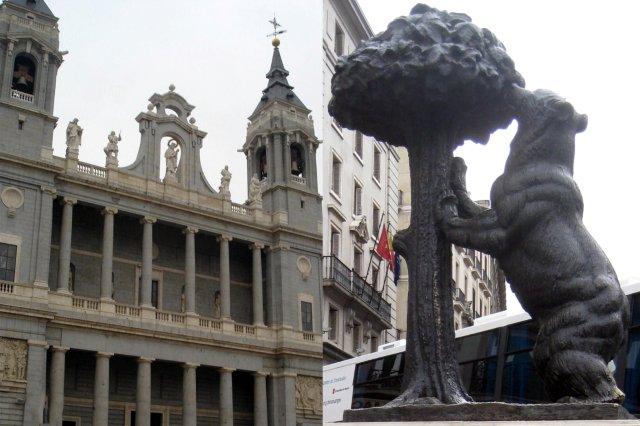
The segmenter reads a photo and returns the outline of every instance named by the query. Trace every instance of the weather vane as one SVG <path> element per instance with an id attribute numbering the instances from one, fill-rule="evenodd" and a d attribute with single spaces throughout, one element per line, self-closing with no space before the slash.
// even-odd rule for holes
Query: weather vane
<path id="1" fill-rule="evenodd" d="M 267 37 L 273 37 L 273 41 L 272 43 L 276 48 L 278 44 L 279 46 L 279 39 L 276 37 L 279 35 L 286 32 L 286 30 L 278 30 L 278 27 L 281 27 L 281 24 L 278 23 L 276 19 L 275 12 L 273 20 L 268 21 L 269 23 L 273 25 L 274 30 L 273 33 L 268 34 Z"/>

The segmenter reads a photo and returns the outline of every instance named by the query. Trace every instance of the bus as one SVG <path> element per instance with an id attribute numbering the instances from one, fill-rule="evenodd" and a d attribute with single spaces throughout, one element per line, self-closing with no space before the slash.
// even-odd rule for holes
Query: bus
<path id="1" fill-rule="evenodd" d="M 533 365 L 532 352 L 538 330 L 536 324 L 527 313 L 509 313 L 504 311 L 475 319 L 473 326 L 456 330 L 456 349 L 460 376 L 464 386 L 475 401 L 500 401 L 518 403 L 550 402 L 545 394 L 542 381 L 536 373 Z M 404 365 L 405 340 L 401 340 L 380 346 L 376 352 L 328 365 L 323 367 L 323 422 L 341 422 L 344 410 L 382 406 L 400 394 Z M 640 282 L 623 287 L 631 307 L 631 320 L 626 341 L 616 357 L 609 365 L 619 386 L 627 395 L 623 406 L 634 415 L 640 415 Z"/>

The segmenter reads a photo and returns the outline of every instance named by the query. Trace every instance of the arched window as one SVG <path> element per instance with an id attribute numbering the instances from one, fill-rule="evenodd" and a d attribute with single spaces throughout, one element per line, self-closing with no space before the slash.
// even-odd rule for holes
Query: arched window
<path id="1" fill-rule="evenodd" d="M 268 174 L 267 169 L 267 163 L 266 148 L 262 147 L 257 150 L 256 157 L 258 167 L 257 174 L 260 180 L 266 178 Z"/>
<path id="2" fill-rule="evenodd" d="M 12 89 L 24 93 L 33 95 L 35 86 L 36 68 L 35 63 L 27 54 L 20 54 L 15 57 L 12 84 Z"/>
<path id="3" fill-rule="evenodd" d="M 298 144 L 292 144 L 290 148 L 291 160 L 291 174 L 297 176 L 304 177 L 305 165 L 304 157 L 303 152 L 304 154 L 304 149 Z"/>

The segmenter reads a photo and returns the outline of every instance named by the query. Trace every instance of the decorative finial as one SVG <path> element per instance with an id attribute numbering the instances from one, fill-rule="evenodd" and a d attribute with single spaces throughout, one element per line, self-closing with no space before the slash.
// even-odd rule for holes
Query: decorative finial
<path id="1" fill-rule="evenodd" d="M 189 120 L 189 123 L 193 125 L 196 123 L 196 119 L 193 117 L 192 116 Z"/>
<path id="2" fill-rule="evenodd" d="M 272 44 L 273 47 L 276 48 L 280 45 L 280 41 L 277 36 L 281 34 L 286 32 L 286 30 L 278 30 L 278 27 L 281 27 L 281 24 L 278 23 L 276 19 L 275 12 L 273 20 L 268 21 L 269 23 L 273 25 L 274 30 L 273 33 L 268 34 L 267 37 L 273 37 Z"/>
<path id="3" fill-rule="evenodd" d="M 170 84 L 169 89 L 172 93 L 175 89 L 176 88 L 174 84 Z"/>

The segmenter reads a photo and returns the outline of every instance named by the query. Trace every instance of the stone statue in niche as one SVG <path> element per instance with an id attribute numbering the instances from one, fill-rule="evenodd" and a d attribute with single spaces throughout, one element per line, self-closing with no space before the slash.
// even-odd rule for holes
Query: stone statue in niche
<path id="1" fill-rule="evenodd" d="M 471 401 L 459 378 L 455 353 L 451 289 L 451 243 L 480 250 L 497 257 L 523 306 L 542 326 L 533 356 L 550 395 L 559 400 L 594 402 L 621 402 L 622 394 L 605 366 L 618 349 L 628 322 L 628 306 L 609 261 L 581 223 L 582 199 L 572 178 L 575 134 L 586 127 L 586 118 L 575 113 L 570 103 L 547 91 L 529 92 L 501 42 L 488 30 L 477 27 L 466 14 L 444 12 L 419 3 L 407 15 L 391 22 L 386 31 L 362 43 L 352 54 L 339 58 L 332 81 L 332 95 L 328 111 L 342 125 L 409 150 L 412 202 L 411 226 L 394 238 L 394 249 L 406 259 L 409 270 L 408 327 L 404 377 L 400 396 L 385 406 L 386 412 L 405 405 L 453 404 Z M 465 193 L 460 160 L 453 160 L 453 150 L 467 140 L 485 145 L 494 131 L 508 126 L 515 119 L 520 123 L 503 176 L 494 184 L 491 197 L 493 208 L 487 210 L 474 205 Z M 345 420 L 368 420 L 346 416 Z"/>
<path id="2" fill-rule="evenodd" d="M 180 150 L 177 141 L 172 139 L 168 142 L 168 146 L 164 154 L 166 162 L 166 170 L 164 180 L 165 183 L 170 182 L 174 183 L 177 182 L 178 157 Z"/>
<path id="3" fill-rule="evenodd" d="M 219 192 L 222 197 L 226 199 L 231 199 L 230 187 L 230 183 L 232 175 L 229 170 L 228 165 L 224 165 L 226 166 L 221 170 L 221 182 L 219 188 Z"/>
<path id="4" fill-rule="evenodd" d="M 257 205 L 261 205 L 262 201 L 261 183 L 256 174 L 254 174 L 251 179 L 249 186 L 249 197 L 248 204 L 253 206 Z"/>
<path id="5" fill-rule="evenodd" d="M 214 295 L 213 308 L 213 317 L 217 319 L 221 319 L 221 295 L 220 291 L 215 291 Z"/>
<path id="6" fill-rule="evenodd" d="M 512 289 L 523 307 L 538 323 L 540 328 L 533 354 L 536 370 L 543 380 L 548 394 L 554 400 L 623 403 L 624 397 L 606 364 L 614 358 L 623 342 L 629 321 L 629 307 L 614 270 L 607 257 L 582 223 L 583 201 L 573 176 L 575 134 L 586 130 L 587 116 L 575 113 L 573 106 L 554 93 L 543 90 L 529 91 L 513 85 L 508 98 L 519 127 L 513 140 L 503 174 L 494 182 L 491 192 L 491 208 L 478 207 L 468 196 L 465 183 L 466 166 L 461 158 L 455 158 L 450 181 L 453 194 L 442 202 L 442 227 L 448 239 L 454 243 L 490 254 L 498 260 Z"/>
<path id="7" fill-rule="evenodd" d="M 79 152 L 79 148 L 81 144 L 81 139 L 83 130 L 78 124 L 78 118 L 74 118 L 68 125 L 66 131 L 66 157 L 72 159 L 78 159 Z"/>
<path id="8" fill-rule="evenodd" d="M 115 135 L 115 131 L 111 131 L 108 137 L 108 141 L 107 145 L 104 150 L 106 157 L 106 167 L 114 166 L 117 167 L 118 165 L 118 142 L 122 141 L 120 133 L 119 135 Z"/>
<path id="9" fill-rule="evenodd" d="M 22 381 L 26 380 L 27 355 L 28 349 L 26 341 L 22 340 L 7 338 L 0 338 L 0 381 Z"/>

